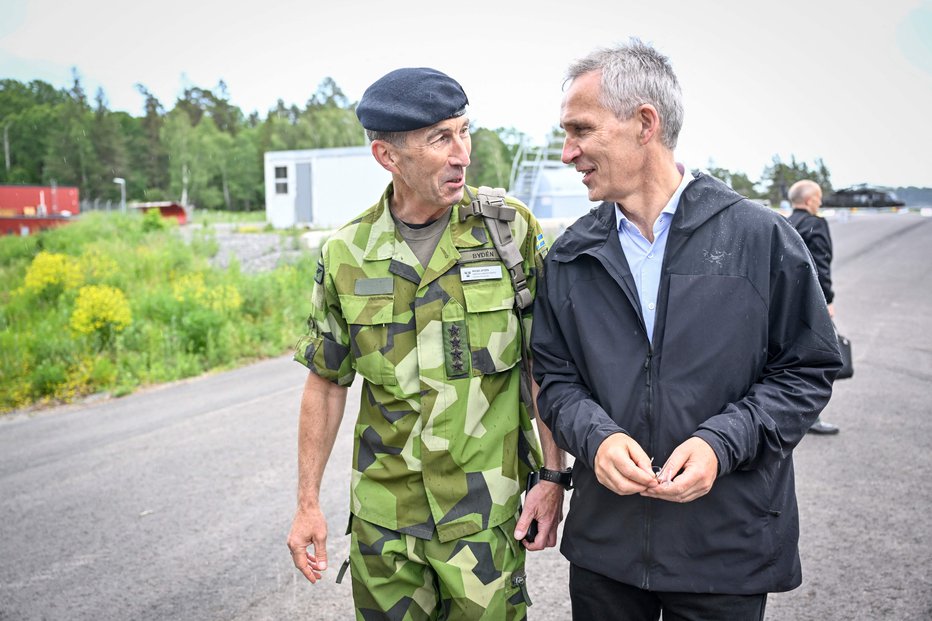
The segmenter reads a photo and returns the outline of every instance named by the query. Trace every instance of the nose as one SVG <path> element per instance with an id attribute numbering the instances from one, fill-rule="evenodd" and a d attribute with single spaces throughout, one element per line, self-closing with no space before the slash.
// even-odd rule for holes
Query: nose
<path id="1" fill-rule="evenodd" d="M 453 145 L 450 156 L 450 163 L 455 166 L 468 167 L 470 163 L 470 157 L 471 143 L 469 137 L 464 138 L 457 135 L 454 139 Z"/>
<path id="2" fill-rule="evenodd" d="M 567 136 L 564 141 L 561 157 L 562 162 L 566 164 L 572 163 L 580 154 L 576 141 Z"/>

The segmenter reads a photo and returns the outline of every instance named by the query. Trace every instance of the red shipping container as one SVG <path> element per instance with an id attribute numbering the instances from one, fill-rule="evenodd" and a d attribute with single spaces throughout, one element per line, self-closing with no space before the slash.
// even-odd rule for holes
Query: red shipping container
<path id="1" fill-rule="evenodd" d="M 79 192 L 78 187 L 62 186 L 54 187 L 48 186 L 0 185 L 0 217 L 25 216 L 43 217 L 48 216 L 76 216 L 80 213 Z"/>

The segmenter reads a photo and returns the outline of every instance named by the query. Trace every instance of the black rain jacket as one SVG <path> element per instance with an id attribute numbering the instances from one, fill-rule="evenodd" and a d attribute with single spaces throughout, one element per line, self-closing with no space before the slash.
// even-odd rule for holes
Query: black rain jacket
<path id="1" fill-rule="evenodd" d="M 653 347 L 646 336 L 636 287 L 619 242 L 613 204 L 605 202 L 568 228 L 551 249 L 538 290 L 532 339 L 535 377 L 540 386 L 539 410 L 559 446 L 575 456 L 573 495 L 560 550 L 572 563 L 642 589 L 702 593 L 751 594 L 790 590 L 801 583 L 792 451 L 829 400 L 833 379 L 841 364 L 831 321 L 806 246 L 784 217 L 743 197 L 710 176 L 698 175 L 683 192 L 669 232 L 659 288 Z M 617 432 L 629 434 L 659 466 L 686 439 L 696 435 L 711 444 L 719 463 L 719 475 L 707 496 L 682 504 L 636 496 L 617 496 L 598 482 L 593 471 L 594 457 L 603 439 Z"/>
<path id="2" fill-rule="evenodd" d="M 789 221 L 799 233 L 810 252 L 817 271 L 819 283 L 827 303 L 831 304 L 834 299 L 831 276 L 831 264 L 833 253 L 833 248 L 828 223 L 824 218 L 814 215 L 803 209 L 794 209 L 789 217 Z"/>

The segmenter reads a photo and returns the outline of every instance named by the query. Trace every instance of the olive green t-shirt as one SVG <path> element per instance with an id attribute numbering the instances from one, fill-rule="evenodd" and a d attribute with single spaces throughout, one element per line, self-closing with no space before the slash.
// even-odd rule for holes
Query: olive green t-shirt
<path id="1" fill-rule="evenodd" d="M 413 226 L 400 220 L 392 214 L 393 219 L 401 235 L 414 253 L 421 265 L 426 268 L 439 241 L 448 224 L 452 207 L 449 207 L 439 218 L 425 225 Z"/>

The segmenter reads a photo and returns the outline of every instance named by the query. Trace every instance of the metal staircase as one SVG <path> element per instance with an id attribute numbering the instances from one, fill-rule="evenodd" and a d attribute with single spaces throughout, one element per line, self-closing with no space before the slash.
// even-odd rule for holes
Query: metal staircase
<path id="1" fill-rule="evenodd" d="M 526 142 L 522 142 L 512 163 L 509 183 L 510 193 L 524 202 L 533 212 L 539 193 L 541 174 L 543 170 L 553 168 L 562 168 L 567 166 L 561 162 L 562 146 L 562 135 L 551 136 L 547 144 L 530 146 Z"/>

